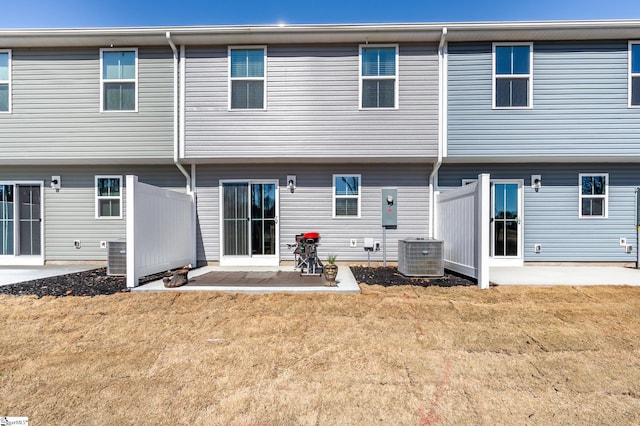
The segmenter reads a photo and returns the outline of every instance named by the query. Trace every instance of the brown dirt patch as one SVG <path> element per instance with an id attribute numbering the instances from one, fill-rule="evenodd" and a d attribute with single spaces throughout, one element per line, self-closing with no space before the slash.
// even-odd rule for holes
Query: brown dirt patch
<path id="1" fill-rule="evenodd" d="M 311 295 L 231 295 L 205 292 L 136 294 L 128 293 L 91 297 L 32 297 L 0 296 L 0 380 L 3 388 L 0 415 L 27 416 L 33 424 L 215 424 L 225 425 L 354 424 L 396 424 L 419 425 L 450 424 L 640 424 L 640 287 L 563 287 L 553 288 L 497 287 L 485 291 L 472 287 L 362 286 L 362 296 Z"/>

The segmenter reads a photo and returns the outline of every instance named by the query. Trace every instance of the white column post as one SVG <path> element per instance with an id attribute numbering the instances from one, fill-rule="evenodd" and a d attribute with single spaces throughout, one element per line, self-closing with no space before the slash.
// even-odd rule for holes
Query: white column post
<path id="1" fill-rule="evenodd" d="M 480 174 L 478 177 L 478 205 L 477 203 L 478 210 L 476 215 L 477 219 L 476 227 L 477 237 L 476 241 L 478 245 L 476 249 L 477 260 L 476 264 L 478 269 L 478 286 L 482 289 L 489 289 L 489 271 L 490 225 L 490 174 Z"/>
<path id="2" fill-rule="evenodd" d="M 135 202 L 135 191 L 138 181 L 138 177 L 133 175 L 127 175 L 126 178 L 126 260 L 126 280 L 128 289 L 138 286 L 138 265 L 136 264 L 135 239 L 135 231 L 136 227 L 135 220 L 136 215 Z"/>

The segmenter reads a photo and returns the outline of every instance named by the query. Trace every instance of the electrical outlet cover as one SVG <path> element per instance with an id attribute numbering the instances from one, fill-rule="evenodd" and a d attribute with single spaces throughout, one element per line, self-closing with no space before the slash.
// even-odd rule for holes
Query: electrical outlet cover
<path id="1" fill-rule="evenodd" d="M 357 240 L 355 239 L 351 239 L 350 242 L 350 247 L 356 247 L 357 245 Z"/>

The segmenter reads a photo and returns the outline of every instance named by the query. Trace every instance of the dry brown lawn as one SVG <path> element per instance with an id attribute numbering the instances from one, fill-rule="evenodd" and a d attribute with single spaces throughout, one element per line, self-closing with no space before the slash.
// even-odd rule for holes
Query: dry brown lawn
<path id="1" fill-rule="evenodd" d="M 361 296 L 303 295 L 248 296 L 207 293 L 119 294 L 114 296 L 47 298 L 0 296 L 0 416 L 28 416 L 31 425 L 119 424 L 226 425 L 385 425 L 640 424 L 640 287 L 568 287 L 548 288 L 500 287 L 482 291 L 475 288 L 429 288 L 364 286 Z"/>

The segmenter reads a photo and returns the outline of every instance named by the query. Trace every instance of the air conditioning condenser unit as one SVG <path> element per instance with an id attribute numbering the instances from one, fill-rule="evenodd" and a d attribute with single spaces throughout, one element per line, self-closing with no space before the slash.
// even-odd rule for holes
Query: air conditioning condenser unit
<path id="1" fill-rule="evenodd" d="M 398 271 L 405 276 L 444 276 L 443 241 L 426 238 L 413 238 L 407 238 L 403 240 L 399 240 L 398 251 Z"/>
<path id="2" fill-rule="evenodd" d="M 107 262 L 107 275 L 123 276 L 126 275 L 126 241 L 122 240 L 115 241 L 108 241 L 107 244 L 108 257 Z"/>

